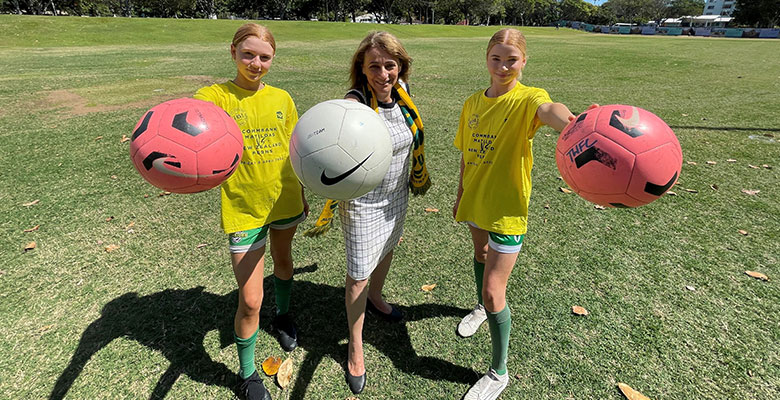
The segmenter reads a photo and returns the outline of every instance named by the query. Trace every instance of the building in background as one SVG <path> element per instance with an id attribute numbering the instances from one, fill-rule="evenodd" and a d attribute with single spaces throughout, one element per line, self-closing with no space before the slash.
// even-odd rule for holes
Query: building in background
<path id="1" fill-rule="evenodd" d="M 703 15 L 714 15 L 731 16 L 735 8 L 736 2 L 735 0 L 705 0 L 705 6 L 703 11 Z"/>

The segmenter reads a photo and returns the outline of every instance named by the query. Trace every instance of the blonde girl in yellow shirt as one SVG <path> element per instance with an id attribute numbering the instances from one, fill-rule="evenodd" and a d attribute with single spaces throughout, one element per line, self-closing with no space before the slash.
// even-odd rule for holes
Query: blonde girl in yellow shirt
<path id="1" fill-rule="evenodd" d="M 236 32 L 230 47 L 232 58 L 236 66 L 236 77 L 231 81 L 202 88 L 196 93 L 195 98 L 212 102 L 223 109 L 234 118 L 243 133 L 244 147 L 241 163 L 233 175 L 221 185 L 221 221 L 223 230 L 228 234 L 232 266 L 238 286 L 238 305 L 234 321 L 235 339 L 239 356 L 241 384 L 237 391 L 239 399 L 270 400 L 270 396 L 256 370 L 254 359 L 256 338 L 259 330 L 259 313 L 263 299 L 264 257 L 266 241 L 270 239 L 271 256 L 274 262 L 274 277 L 276 312 L 272 325 L 284 350 L 291 351 L 297 346 L 297 332 L 289 310 L 293 276 L 293 265 L 291 243 L 298 224 L 304 220 L 308 211 L 308 205 L 303 194 L 303 189 L 293 171 L 289 159 L 289 139 L 298 118 L 295 105 L 287 92 L 264 83 L 261 79 L 268 73 L 275 55 L 276 43 L 270 31 L 261 25 L 251 23 L 241 26 Z"/>
<path id="2" fill-rule="evenodd" d="M 506 299 L 507 282 L 517 259 L 527 227 L 528 206 L 531 190 L 532 146 L 534 134 L 544 124 L 560 131 L 575 117 L 564 104 L 553 102 L 545 90 L 522 85 L 519 81 L 527 60 L 525 36 L 517 30 L 509 28 L 496 32 L 489 41 L 487 49 L 487 69 L 491 83 L 489 88 L 474 93 L 464 103 L 454 144 L 462 152 L 459 186 L 453 210 L 455 220 L 468 223 L 474 248 L 474 270 L 477 286 L 478 304 L 458 325 L 457 331 L 460 336 L 470 337 L 486 319 L 490 328 L 492 348 L 492 362 L 488 372 L 471 387 L 463 398 L 467 400 L 492 400 L 497 398 L 507 385 L 508 377 L 506 364 L 511 323 L 511 315 Z"/>

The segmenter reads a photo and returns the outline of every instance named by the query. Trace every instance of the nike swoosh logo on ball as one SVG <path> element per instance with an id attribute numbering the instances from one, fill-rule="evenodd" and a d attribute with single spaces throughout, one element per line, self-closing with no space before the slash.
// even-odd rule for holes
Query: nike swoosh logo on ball
<path id="1" fill-rule="evenodd" d="M 325 174 L 325 170 L 322 171 L 321 177 L 321 181 L 324 185 L 329 186 L 336 184 L 346 178 L 353 173 L 369 159 L 373 153 L 371 153 L 362 161 L 349 170 L 333 178 L 329 177 Z"/>

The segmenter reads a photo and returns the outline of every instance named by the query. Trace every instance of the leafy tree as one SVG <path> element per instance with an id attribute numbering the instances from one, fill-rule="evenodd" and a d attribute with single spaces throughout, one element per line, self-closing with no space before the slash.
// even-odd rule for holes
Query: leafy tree
<path id="1" fill-rule="evenodd" d="M 505 5 L 506 16 L 507 20 L 511 22 L 512 25 L 519 25 L 523 26 L 528 24 L 531 18 L 531 16 L 537 6 L 537 0 L 506 0 Z"/>
<path id="2" fill-rule="evenodd" d="M 774 27 L 780 24 L 780 0 L 737 0 L 735 10 L 733 14 L 735 21 L 739 24 L 756 27 Z"/>
<path id="3" fill-rule="evenodd" d="M 699 15 L 703 12 L 705 3 L 704 0 L 671 0 L 668 11 L 667 16 L 671 18 L 677 18 L 682 16 L 686 16 Z"/>
<path id="4" fill-rule="evenodd" d="M 394 22 L 395 20 L 393 10 L 394 3 L 398 0 L 370 0 L 368 6 L 368 11 L 378 15 L 381 15 L 383 20 L 387 22 Z"/>
<path id="5" fill-rule="evenodd" d="M 620 21 L 640 24 L 652 20 L 657 21 L 667 15 L 669 0 L 610 0 L 602 6 L 610 9 Z"/>
<path id="6" fill-rule="evenodd" d="M 542 26 L 546 26 L 554 24 L 557 21 L 561 19 L 561 15 L 558 0 L 535 0 L 534 8 L 531 11 L 528 21 L 529 25 Z"/>
<path id="7" fill-rule="evenodd" d="M 582 0 L 562 0 L 560 3 L 561 19 L 573 21 L 587 21 L 594 12 L 597 7 Z"/>
<path id="8" fill-rule="evenodd" d="M 612 10 L 608 7 L 600 6 L 602 7 L 597 7 L 596 11 L 592 14 L 588 22 L 593 24 L 602 25 L 610 25 L 616 22 L 618 18 L 617 17 Z"/>
<path id="9" fill-rule="evenodd" d="M 483 0 L 471 4 L 472 8 L 471 12 L 478 18 L 478 23 L 488 25 L 490 24 L 491 16 L 497 15 L 502 17 L 504 14 L 503 0 Z"/>
<path id="10" fill-rule="evenodd" d="M 347 14 L 351 17 L 351 21 L 354 22 L 359 12 L 365 9 L 368 4 L 369 0 L 343 0 L 344 9 Z"/>
<path id="11" fill-rule="evenodd" d="M 465 15 L 461 11 L 459 7 L 459 0 L 437 0 L 435 4 L 435 15 L 438 20 L 442 21 L 446 24 L 455 24 L 464 19 Z"/>

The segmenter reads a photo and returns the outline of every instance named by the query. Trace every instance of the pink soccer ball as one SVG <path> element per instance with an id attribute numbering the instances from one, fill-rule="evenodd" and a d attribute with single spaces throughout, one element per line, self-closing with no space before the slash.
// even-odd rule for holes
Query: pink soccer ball
<path id="1" fill-rule="evenodd" d="M 134 165 L 143 178 L 153 185 L 164 190 L 177 193 L 193 193 L 207 190 L 218 185 L 228 178 L 236 169 L 240 162 L 243 151 L 243 136 L 235 121 L 222 109 L 209 102 L 188 98 L 182 98 L 162 103 L 152 108 L 141 117 L 132 134 L 130 148 L 130 155 Z"/>
<path id="2" fill-rule="evenodd" d="M 563 180 L 581 197 L 591 202 L 608 207 L 638 207 L 654 201 L 665 193 L 676 183 L 681 171 L 682 153 L 679 141 L 669 126 L 653 113 L 637 107 L 625 105 L 606 105 L 583 112 L 561 132 L 556 145 L 556 162 Z"/>

